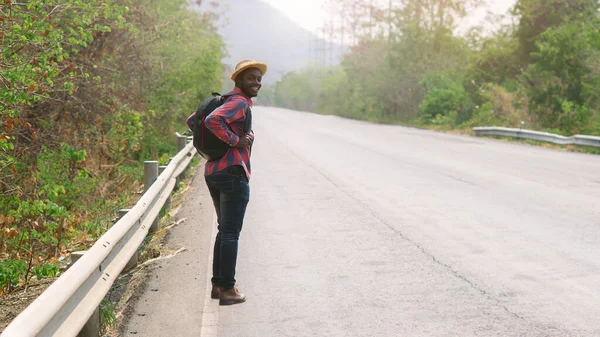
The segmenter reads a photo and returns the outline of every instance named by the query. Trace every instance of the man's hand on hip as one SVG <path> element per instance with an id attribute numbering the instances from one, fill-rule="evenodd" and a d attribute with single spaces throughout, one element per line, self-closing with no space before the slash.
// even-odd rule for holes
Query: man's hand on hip
<path id="1" fill-rule="evenodd" d="M 244 148 L 249 147 L 252 145 L 253 141 L 253 137 L 250 135 L 245 135 L 244 137 L 240 137 L 238 144 L 237 143 L 236 147 L 240 147 Z"/>

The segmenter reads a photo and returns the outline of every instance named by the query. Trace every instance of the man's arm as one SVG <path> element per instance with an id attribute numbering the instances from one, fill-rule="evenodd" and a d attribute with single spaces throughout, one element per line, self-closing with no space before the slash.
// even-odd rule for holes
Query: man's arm
<path id="1" fill-rule="evenodd" d="M 195 117 L 196 113 L 197 112 L 193 112 L 186 120 L 186 124 L 190 130 L 193 130 L 193 126 L 195 121 L 196 115 Z"/>
<path id="2" fill-rule="evenodd" d="M 243 117 L 248 106 L 248 102 L 241 96 L 234 96 L 229 99 L 221 106 L 212 112 L 205 120 L 206 127 L 221 140 L 233 147 L 237 146 L 240 141 L 240 137 L 233 132 L 229 125 L 230 124 Z"/>

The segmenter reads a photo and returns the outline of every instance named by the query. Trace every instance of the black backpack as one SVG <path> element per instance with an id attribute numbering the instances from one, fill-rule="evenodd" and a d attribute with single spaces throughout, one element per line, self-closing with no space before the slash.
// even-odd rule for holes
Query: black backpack
<path id="1" fill-rule="evenodd" d="M 225 143 L 216 136 L 206 127 L 204 122 L 207 116 L 220 106 L 230 97 L 237 94 L 222 95 L 213 91 L 212 96 L 202 102 L 196 111 L 193 117 L 193 126 L 192 130 L 193 134 L 193 142 L 194 146 L 200 155 L 208 161 L 214 161 L 223 157 L 230 148 L 229 144 Z M 250 106 L 248 107 L 246 113 L 246 122 L 244 130 L 246 132 L 250 131 L 252 119 Z"/>

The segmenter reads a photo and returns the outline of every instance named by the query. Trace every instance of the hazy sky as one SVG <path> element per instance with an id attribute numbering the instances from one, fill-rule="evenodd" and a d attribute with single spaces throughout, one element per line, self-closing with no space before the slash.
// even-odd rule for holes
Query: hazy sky
<path id="1" fill-rule="evenodd" d="M 323 18 L 321 15 L 322 11 L 323 0 L 261 0 L 264 2 L 268 3 L 281 11 L 301 26 L 313 32 L 320 26 Z"/>
<path id="2" fill-rule="evenodd" d="M 261 0 L 270 4 L 274 7 L 280 10 L 301 26 L 314 33 L 321 24 L 323 17 L 321 17 L 324 0 Z M 470 15 L 467 20 L 469 24 L 478 24 L 485 21 L 486 9 L 498 14 L 503 14 L 514 4 L 516 0 L 484 0 L 485 4 L 479 9 Z M 384 0 L 375 0 L 379 2 Z"/>

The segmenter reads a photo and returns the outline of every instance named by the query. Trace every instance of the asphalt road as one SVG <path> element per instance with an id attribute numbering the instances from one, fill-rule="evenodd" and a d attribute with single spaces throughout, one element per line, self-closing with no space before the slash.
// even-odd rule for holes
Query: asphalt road
<path id="1" fill-rule="evenodd" d="M 172 229 L 171 246 L 183 241 L 189 250 L 163 262 L 166 267 L 156 268 L 156 283 L 145 290 L 125 331 L 143 336 L 219 336 L 223 337 L 310 336 L 600 336 L 600 156 L 577 154 L 486 139 L 448 135 L 402 127 L 381 125 L 273 108 L 255 107 L 255 139 L 250 203 L 240 243 L 237 283 L 248 296 L 248 303 L 223 308 L 206 298 L 208 260 L 207 237 L 213 227 L 200 171 L 181 214 L 190 216 L 184 225 Z M 150 291 L 153 286 L 168 292 Z"/>

